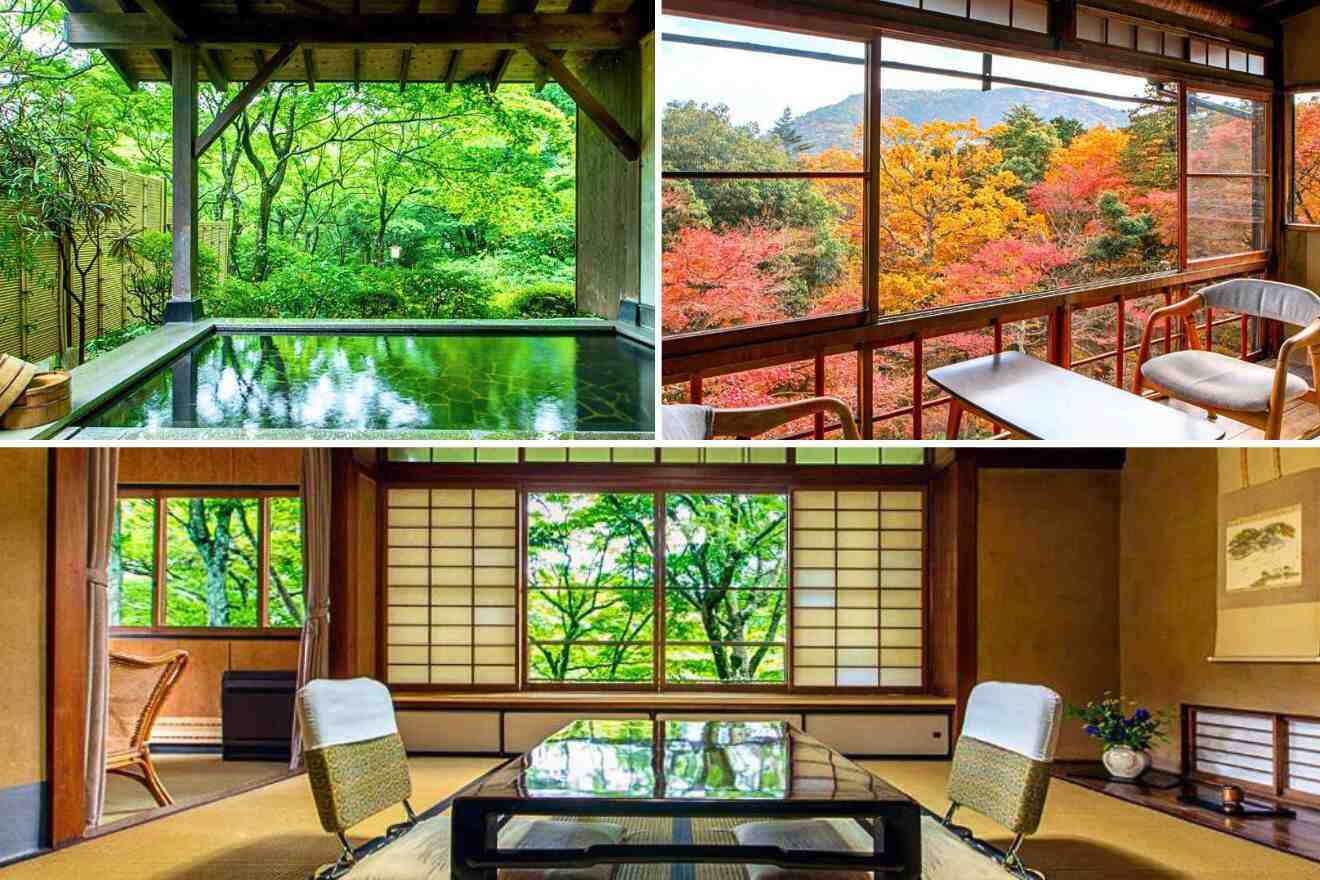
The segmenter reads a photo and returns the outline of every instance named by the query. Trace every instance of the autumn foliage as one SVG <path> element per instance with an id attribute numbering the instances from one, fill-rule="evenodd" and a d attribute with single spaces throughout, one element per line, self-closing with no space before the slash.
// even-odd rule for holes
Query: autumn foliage
<path id="1" fill-rule="evenodd" d="M 879 238 L 877 258 L 881 311 L 887 314 L 933 309 L 1170 268 L 1176 253 L 1177 182 L 1169 178 L 1174 108 L 1142 105 L 1126 129 L 1082 128 L 1072 120 L 1043 121 L 1026 107 L 1015 108 L 1000 125 L 983 129 L 976 119 L 914 123 L 893 116 L 882 121 L 877 189 Z M 804 180 L 669 180 L 664 187 L 663 329 L 668 335 L 855 310 L 862 306 L 863 184 L 859 178 L 825 177 Z M 861 170 L 861 148 L 815 150 L 784 135 L 784 124 L 764 136 L 754 126 L 731 126 L 726 108 L 672 103 L 665 113 L 666 163 L 669 168 L 672 115 L 678 155 L 713 169 L 748 167 L 715 144 L 742 150 L 779 148 L 775 162 L 816 173 Z M 809 361 L 703 380 L 704 401 L 719 406 L 748 406 L 809 396 L 815 392 L 815 367 Z M 911 345 L 875 354 L 875 415 L 896 411 L 914 403 Z M 925 341 L 924 369 L 993 351 L 993 336 L 988 330 Z M 857 383 L 855 354 L 827 357 L 825 389 L 855 405 Z M 1043 329 L 1029 323 L 1003 329 L 1004 345 L 1030 349 L 1043 342 Z M 1113 349 L 1115 327 L 1096 326 L 1094 338 L 1078 340 L 1081 354 Z M 877 425 L 877 436 L 908 436 L 910 415 Z M 810 419 L 782 433 L 811 431 Z M 930 400 L 936 391 L 926 384 L 919 393 Z M 670 399 L 683 399 L 683 389 L 668 389 Z M 1320 184 L 1320 148 L 1316 145 L 1316 174 Z"/>

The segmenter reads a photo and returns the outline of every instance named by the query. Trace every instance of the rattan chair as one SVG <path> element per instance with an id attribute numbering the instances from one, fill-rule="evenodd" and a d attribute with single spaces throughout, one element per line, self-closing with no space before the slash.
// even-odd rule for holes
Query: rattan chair
<path id="1" fill-rule="evenodd" d="M 1320 381 L 1320 296 L 1305 288 L 1273 281 L 1242 278 L 1211 285 L 1188 298 L 1151 313 L 1140 343 L 1133 390 L 1139 395 L 1147 388 L 1206 409 L 1212 419 L 1220 413 L 1262 430 L 1267 441 L 1280 439 L 1284 409 L 1296 398 L 1320 404 L 1313 386 Z M 1203 307 L 1303 326 L 1302 330 L 1282 343 L 1273 369 L 1210 351 L 1210 340 L 1202 340 L 1192 316 Z M 1153 329 L 1165 319 L 1180 321 L 1188 348 L 1150 357 Z M 1294 350 L 1307 350 L 1312 368 L 1311 385 L 1288 369 Z"/>
<path id="2" fill-rule="evenodd" d="M 140 781 L 149 790 L 159 806 L 171 805 L 173 801 L 158 775 L 153 763 L 149 745 L 152 730 L 162 705 L 179 679 L 188 661 L 188 651 L 177 650 L 155 657 L 140 657 L 112 652 L 110 656 L 109 705 L 106 739 L 106 768 L 108 773 L 115 773 Z"/>

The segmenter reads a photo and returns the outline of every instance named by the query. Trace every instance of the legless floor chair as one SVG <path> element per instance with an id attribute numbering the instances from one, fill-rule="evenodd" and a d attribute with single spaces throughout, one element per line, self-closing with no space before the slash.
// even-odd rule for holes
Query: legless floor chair
<path id="1" fill-rule="evenodd" d="M 177 650 L 155 657 L 142 657 L 112 652 L 109 656 L 109 686 L 106 743 L 106 771 L 140 781 L 153 796 L 159 806 L 169 806 L 174 802 L 158 775 L 150 751 L 149 740 L 160 709 L 186 667 L 188 656 L 187 651 Z"/>
<path id="2" fill-rule="evenodd" d="M 961 736 L 956 744 L 947 793 L 951 803 L 943 819 L 927 811 L 922 824 L 922 875 L 925 880 L 991 880 L 1004 877 L 1004 870 L 1023 880 L 1042 880 L 1043 875 L 1023 865 L 1019 850 L 1025 838 L 1037 830 L 1045 803 L 1062 713 L 1062 700 L 1054 691 L 1038 686 L 992 682 L 979 685 L 971 691 Z M 863 851 L 871 846 L 871 836 L 854 820 L 814 820 L 798 821 L 757 821 L 738 826 L 733 833 L 740 843 L 778 846 L 788 849 L 836 850 L 850 846 Z M 969 830 L 952 824 L 954 815 L 959 808 L 968 808 L 1008 828 L 1016 836 L 1004 852 L 973 837 Z M 748 866 L 748 880 L 806 880 L 799 873 L 768 866 Z M 871 875 L 865 872 L 833 872 L 830 880 L 868 880 Z M 881 754 L 885 747 L 878 742 L 874 751 Z"/>
<path id="3" fill-rule="evenodd" d="M 319 880 L 347 877 L 351 880 L 450 880 L 450 817 L 442 814 L 419 820 L 409 801 L 412 792 L 406 752 L 397 727 L 391 696 L 384 684 L 364 678 L 345 681 L 315 680 L 299 691 L 297 705 L 303 737 L 303 753 L 313 795 L 323 829 L 337 836 L 342 848 L 338 861 L 314 875 Z M 582 849 L 597 844 L 620 843 L 626 830 L 617 824 L 521 819 L 512 821 L 499 833 L 501 847 Z M 350 827 L 398 805 L 404 809 L 405 821 L 389 827 L 384 838 L 371 842 L 368 855 L 354 848 L 346 835 Z M 610 880 L 614 866 L 606 865 L 582 869 L 500 871 L 503 880 L 536 880 L 545 876 L 558 880 Z"/>

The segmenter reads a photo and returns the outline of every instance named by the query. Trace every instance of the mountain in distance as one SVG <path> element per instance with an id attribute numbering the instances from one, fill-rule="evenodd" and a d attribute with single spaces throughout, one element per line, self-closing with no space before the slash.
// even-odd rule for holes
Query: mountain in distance
<path id="1" fill-rule="evenodd" d="M 998 124 L 1012 107 L 1024 103 L 1046 121 L 1060 115 L 1075 118 L 1088 128 L 1103 124 L 1109 128 L 1124 127 L 1128 121 L 1128 112 L 1083 97 L 1014 87 L 984 91 L 977 89 L 914 90 L 882 90 L 882 106 L 886 116 L 899 116 L 918 126 L 935 119 L 963 121 L 975 117 L 983 129 Z M 856 149 L 856 127 L 861 124 L 864 111 L 863 94 L 856 94 L 834 104 L 815 109 L 794 118 L 791 124 L 802 139 L 806 151 L 813 153 L 833 147 Z"/>

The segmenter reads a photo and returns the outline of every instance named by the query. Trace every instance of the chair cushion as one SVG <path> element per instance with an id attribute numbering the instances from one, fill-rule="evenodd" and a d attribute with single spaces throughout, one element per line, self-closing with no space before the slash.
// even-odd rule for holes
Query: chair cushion
<path id="1" fill-rule="evenodd" d="M 1042 686 L 1000 682 L 984 682 L 974 687 L 969 697 L 961 734 L 1018 754 L 1034 761 L 1049 762 L 1053 760 L 1062 712 L 1062 699 L 1055 691 Z"/>
<path id="2" fill-rule="evenodd" d="M 1274 369 L 1214 352 L 1195 350 L 1175 352 L 1149 360 L 1142 365 L 1143 376 L 1180 399 L 1217 410 L 1251 412 L 1267 412 L 1274 379 Z M 1286 383 L 1285 400 L 1291 400 L 1308 393 L 1307 382 L 1289 372 Z"/>
<path id="3" fill-rule="evenodd" d="M 941 824 L 937 818 L 923 814 L 921 823 L 922 839 L 922 880 L 1003 880 L 1010 876 L 998 862 L 978 851 Z"/>
<path id="4" fill-rule="evenodd" d="M 714 409 L 708 406 L 686 404 L 662 406 L 662 435 L 664 440 L 705 440 L 711 438 L 713 429 Z"/>
<path id="5" fill-rule="evenodd" d="M 319 749 L 331 746 L 375 740 L 398 732 L 391 697 L 385 685 L 368 678 L 348 680 L 319 679 L 310 682 L 299 691 L 297 702 L 305 750 Z"/>
<path id="6" fill-rule="evenodd" d="M 1249 278 L 1238 278 L 1218 283 L 1201 289 L 1199 293 L 1206 304 L 1215 310 L 1228 311 L 1243 315 L 1258 316 L 1304 326 L 1320 317 L 1320 296 L 1307 288 L 1270 280 Z"/>
<path id="7" fill-rule="evenodd" d="M 745 846 L 773 846 L 788 850 L 870 853 L 873 844 L 864 829 L 851 819 L 809 819 L 805 820 L 770 820 L 749 822 L 737 826 L 731 831 L 738 843 Z M 837 871 L 823 872 L 818 870 L 747 864 L 748 880 L 817 880 L 825 875 L 834 880 L 869 880 L 871 873 L 864 871 Z"/>
<path id="8" fill-rule="evenodd" d="M 398 839 L 364 858 L 347 875 L 346 880 L 450 880 L 451 837 L 450 815 L 442 814 L 425 820 Z M 514 818 L 501 830 L 499 840 L 500 848 L 584 848 L 592 845 L 620 843 L 627 831 L 615 823 L 536 820 Z M 588 868 L 500 870 L 500 880 L 610 880 L 614 865 L 599 865 Z"/>

